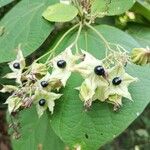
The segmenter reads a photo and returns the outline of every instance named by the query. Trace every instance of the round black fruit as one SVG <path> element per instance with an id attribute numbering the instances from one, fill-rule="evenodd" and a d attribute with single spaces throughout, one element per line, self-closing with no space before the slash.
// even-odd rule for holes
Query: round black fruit
<path id="1" fill-rule="evenodd" d="M 40 101 L 39 99 L 39 104 L 40 106 L 44 106 L 46 102 L 46 100 L 45 99 L 41 99 Z"/>
<path id="2" fill-rule="evenodd" d="M 101 66 L 96 66 L 94 69 L 95 74 L 100 76 L 105 75 L 105 71 L 103 67 Z"/>
<path id="3" fill-rule="evenodd" d="M 15 69 L 20 69 L 20 64 L 18 63 L 14 63 L 13 66 Z"/>
<path id="4" fill-rule="evenodd" d="M 120 77 L 115 77 L 112 81 L 113 85 L 117 85 L 121 84 L 122 80 Z"/>
<path id="5" fill-rule="evenodd" d="M 46 81 L 42 81 L 41 84 L 42 87 L 47 87 L 48 86 L 48 82 Z"/>
<path id="6" fill-rule="evenodd" d="M 57 66 L 60 68 L 65 68 L 66 66 L 66 61 L 62 60 L 60 60 L 57 62 Z"/>

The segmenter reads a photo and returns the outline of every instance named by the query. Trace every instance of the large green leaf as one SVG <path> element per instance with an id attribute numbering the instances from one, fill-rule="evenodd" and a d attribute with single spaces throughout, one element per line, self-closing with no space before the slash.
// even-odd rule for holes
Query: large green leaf
<path id="1" fill-rule="evenodd" d="M 64 145 L 62 141 L 59 139 L 51 128 L 49 121 L 49 117 L 47 112 L 47 114 L 45 113 L 43 117 L 40 119 L 38 118 L 37 113 L 34 106 L 31 109 L 25 110 L 21 112 L 19 120 L 21 128 L 21 138 L 17 140 L 14 140 L 12 141 L 13 147 L 14 150 L 37 150 L 38 148 L 38 146 L 42 146 L 42 149 L 45 150 L 62 150 L 64 149 Z"/>
<path id="2" fill-rule="evenodd" d="M 95 14 L 95 12 L 99 13 L 107 11 L 108 12 L 107 15 L 111 15 L 109 16 L 121 14 L 128 10 L 132 7 L 135 2 L 135 0 L 106 0 L 108 1 L 104 0 L 94 0 L 92 7 L 92 12 L 94 12 Z"/>
<path id="3" fill-rule="evenodd" d="M 49 4 L 53 4 L 53 3 L 58 0 L 27 0 L 29 1 L 23 0 L 18 4 L 2 19 L 0 23 L 0 27 L 3 27 L 4 32 L 0 38 L 0 63 L 4 62 L 9 61 L 15 58 L 16 54 L 15 50 L 20 43 L 22 46 L 23 52 L 26 56 L 30 54 L 38 48 L 44 41 L 53 29 L 53 25 L 49 24 L 47 21 L 42 18 L 42 13 L 46 8 Z"/>
<path id="4" fill-rule="evenodd" d="M 128 33 L 132 35 L 136 41 L 137 40 L 141 45 L 142 46 L 144 47 L 149 46 L 150 48 L 150 28 L 140 25 L 133 25 L 129 27 L 127 31 L 128 31 Z"/>
<path id="5" fill-rule="evenodd" d="M 8 4 L 14 0 L 0 0 L 0 7 L 1 7 Z"/>
<path id="6" fill-rule="evenodd" d="M 135 0 L 111 0 L 110 4 L 109 5 L 108 15 L 116 15 L 121 14 L 128 10 L 132 7 L 135 2 Z"/>
<path id="7" fill-rule="evenodd" d="M 136 13 L 141 14 L 142 15 L 150 21 L 150 4 L 145 2 L 146 1 L 138 0 L 135 4 L 132 10 L 133 11 Z"/>
<path id="8" fill-rule="evenodd" d="M 78 13 L 78 12 L 77 8 L 71 5 L 61 4 L 63 3 L 58 3 L 50 6 L 44 11 L 43 16 L 43 17 L 49 21 L 56 22 L 65 22 L 70 21 L 76 17 Z"/>
<path id="9" fill-rule="evenodd" d="M 148 67 L 140 67 L 133 65 L 127 65 L 127 72 L 133 76 L 139 78 L 138 82 L 131 85 L 129 89 L 132 95 L 134 102 L 131 102 L 125 99 L 123 101 L 123 106 L 119 112 L 114 112 L 111 104 L 102 103 L 98 102 L 98 101 L 94 103 L 89 111 L 84 111 L 83 104 L 79 98 L 78 91 L 74 88 L 81 85 L 82 78 L 77 74 L 73 74 L 69 80 L 64 90 L 62 91 L 63 95 L 60 101 L 57 101 L 54 114 L 51 122 L 52 127 L 59 136 L 63 141 L 71 146 L 80 145 L 83 150 L 97 150 L 101 146 L 114 138 L 127 128 L 132 121 L 141 113 L 149 102 L 150 93 L 149 92 L 149 88 L 150 82 L 149 78 L 150 68 Z M 98 31 L 100 31 L 109 42 L 113 42 L 118 43 L 129 51 L 133 48 L 140 46 L 134 39 L 125 33 L 119 30 L 109 26 L 102 25 L 96 27 Z M 103 58 L 105 50 L 104 46 L 98 36 L 90 30 L 89 30 L 84 30 L 79 38 L 79 46 L 83 49 L 87 50 L 98 58 Z M 61 50 L 59 52 L 69 44 L 74 38 L 75 34 L 72 33 L 66 38 L 60 47 Z"/>

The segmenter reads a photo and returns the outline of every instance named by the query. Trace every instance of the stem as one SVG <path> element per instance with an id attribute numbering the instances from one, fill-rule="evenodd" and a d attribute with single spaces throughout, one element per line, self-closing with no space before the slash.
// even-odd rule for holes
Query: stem
<path id="1" fill-rule="evenodd" d="M 78 10 L 79 14 L 80 18 L 81 17 L 83 16 L 83 12 L 78 1 L 77 0 L 73 0 L 74 7 L 75 5 Z"/>
<path id="2" fill-rule="evenodd" d="M 74 44 L 76 48 L 76 52 L 78 53 L 79 51 L 78 44 L 78 40 L 83 26 L 81 22 L 80 25 L 76 38 L 74 42 Z"/>
<path id="3" fill-rule="evenodd" d="M 79 23 L 75 25 L 66 32 L 60 39 L 54 47 L 54 48 L 43 55 L 36 60 L 34 61 L 36 62 L 45 57 L 49 54 L 55 51 L 55 50 L 63 40 L 67 35 L 77 27 L 79 26 Z M 49 60 L 51 56 L 50 54 L 50 57 L 48 57 L 47 62 Z"/>
<path id="4" fill-rule="evenodd" d="M 99 32 L 93 27 L 89 24 L 87 23 L 85 23 L 86 25 L 87 26 L 91 29 L 101 38 L 105 45 L 107 49 L 111 50 L 111 47 L 110 47 L 108 42 L 100 32 Z"/>
<path id="5" fill-rule="evenodd" d="M 11 115 L 10 117 L 10 119 L 12 126 L 13 130 L 18 134 L 19 134 L 19 131 L 18 131 L 13 119 Z"/>

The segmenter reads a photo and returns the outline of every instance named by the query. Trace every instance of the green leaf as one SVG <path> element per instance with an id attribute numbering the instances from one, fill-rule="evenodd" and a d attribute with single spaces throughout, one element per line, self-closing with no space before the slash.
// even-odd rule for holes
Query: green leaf
<path id="1" fill-rule="evenodd" d="M 57 4 L 49 6 L 45 12 L 44 10 L 43 17 L 49 21 L 56 22 L 65 22 L 70 21 L 76 17 L 78 13 L 78 12 L 77 8 L 72 5 L 68 5 L 60 3 L 57 3 Z"/>
<path id="2" fill-rule="evenodd" d="M 12 2 L 14 0 L 0 0 L 0 8 Z"/>
<path id="3" fill-rule="evenodd" d="M 18 43 L 19 44 L 23 45 L 21 46 L 23 50 L 24 55 L 26 56 L 30 54 L 38 48 L 44 41 L 53 29 L 53 25 L 52 25 L 45 21 L 42 17 L 42 13 L 49 4 L 53 4 L 56 0 L 31 0 L 25 1 L 27 0 L 23 0 L 18 4 L 10 11 L 6 15 L 1 21 L 0 23 L 0 27 L 3 27 L 3 33 L 1 37 L 0 35 L 0 54 L 1 52 L 0 59 L 0 63 L 13 60 L 16 56 L 16 51 L 14 50 L 18 47 Z"/>
<path id="4" fill-rule="evenodd" d="M 133 11 L 136 13 L 143 15 L 144 17 L 150 21 L 150 4 L 147 3 L 143 1 L 139 0 L 138 0 L 133 7 L 132 10 Z"/>
<path id="5" fill-rule="evenodd" d="M 105 12 L 107 11 L 107 7 L 106 2 L 105 0 L 94 0 L 91 7 L 91 13 L 93 14 Z"/>
<path id="6" fill-rule="evenodd" d="M 131 8 L 135 2 L 135 0 L 111 0 L 110 4 L 109 5 L 108 15 L 112 16 L 113 15 L 117 15 L 121 14 L 125 12 Z"/>
<path id="7" fill-rule="evenodd" d="M 92 5 L 92 11 L 96 13 L 107 12 L 107 15 L 111 16 L 116 15 L 117 15 L 121 14 L 130 9 L 133 5 L 135 1 L 136 0 L 107 0 L 109 1 L 103 0 L 95 0 Z"/>
<path id="8" fill-rule="evenodd" d="M 47 112 L 41 118 L 41 119 L 38 118 L 37 113 L 34 106 L 30 109 L 28 109 L 21 112 L 19 120 L 21 128 L 21 138 L 17 140 L 12 140 L 13 148 L 13 149 L 17 150 L 21 149 L 22 150 L 36 150 L 41 146 L 43 150 L 49 149 L 50 150 L 60 150 L 64 149 L 64 145 L 62 141 L 57 136 L 51 128 L 49 121 L 50 119 Z"/>
<path id="9" fill-rule="evenodd" d="M 129 90 L 133 98 L 134 102 L 131 102 L 125 99 L 123 101 L 123 106 L 119 112 L 113 112 L 113 108 L 111 104 L 103 103 L 97 101 L 94 103 L 89 111 L 84 111 L 83 103 L 79 98 L 79 92 L 74 88 L 81 85 L 82 79 L 79 74 L 73 74 L 69 80 L 64 90 L 62 91 L 63 95 L 60 101 L 57 101 L 51 123 L 52 127 L 60 138 L 67 144 L 71 146 L 80 145 L 83 150 L 97 150 L 101 146 L 107 142 L 111 140 L 117 136 L 127 128 L 138 116 L 144 109 L 149 102 L 150 95 L 149 91 L 150 79 L 149 81 L 150 67 L 142 67 L 134 65 L 127 65 L 127 72 L 131 75 L 139 78 L 139 82 L 134 83 L 130 86 Z M 119 44 L 129 51 L 136 47 L 140 46 L 132 37 L 125 33 L 115 28 L 105 25 L 101 25 L 96 27 L 97 30 L 102 33 L 105 38 L 110 42 L 118 43 Z M 79 39 L 78 43 L 81 48 L 91 53 L 98 58 L 103 58 L 105 53 L 105 49 L 103 44 L 97 35 L 90 30 L 86 28 L 82 33 Z M 77 33 L 71 33 L 63 42 L 60 47 L 60 51 L 64 48 L 68 46 L 71 41 L 74 41 L 75 35 Z M 144 94 L 142 93 L 144 89 Z"/>
<path id="10" fill-rule="evenodd" d="M 131 25 L 133 26 L 129 26 L 128 30 L 127 30 L 129 34 L 133 36 L 133 38 L 139 42 L 141 46 L 145 48 L 147 46 L 149 46 L 150 48 L 150 28 L 140 25 Z"/>
<path id="11" fill-rule="evenodd" d="M 150 10 L 150 1 L 148 0 L 137 0 L 138 4 L 139 3 L 149 10 Z"/>

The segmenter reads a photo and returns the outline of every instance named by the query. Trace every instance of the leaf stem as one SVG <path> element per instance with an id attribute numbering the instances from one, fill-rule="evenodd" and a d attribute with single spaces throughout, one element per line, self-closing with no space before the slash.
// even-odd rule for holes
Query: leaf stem
<path id="1" fill-rule="evenodd" d="M 77 35 L 73 44 L 74 46 L 75 44 L 76 49 L 76 53 L 80 52 L 79 51 L 78 44 L 78 40 L 83 26 L 81 22 L 80 24 Z"/>
<path id="2" fill-rule="evenodd" d="M 110 46 L 109 47 L 109 43 L 99 31 L 98 33 L 98 29 L 97 31 L 94 27 L 87 23 L 85 23 L 87 27 L 88 27 L 96 33 L 101 39 L 104 43 L 107 49 L 112 50 Z"/>
<path id="3" fill-rule="evenodd" d="M 54 52 L 59 45 L 64 39 L 67 35 L 77 27 L 79 26 L 79 23 L 75 25 L 66 32 L 64 34 L 56 44 L 52 50 L 50 50 L 46 53 L 40 57 L 36 60 L 34 61 L 36 62 L 47 56 L 49 54 Z M 51 55 L 50 55 L 47 60 L 46 62 L 50 59 Z"/>

